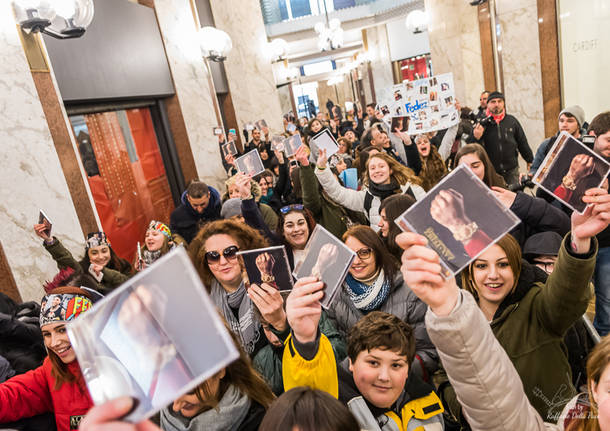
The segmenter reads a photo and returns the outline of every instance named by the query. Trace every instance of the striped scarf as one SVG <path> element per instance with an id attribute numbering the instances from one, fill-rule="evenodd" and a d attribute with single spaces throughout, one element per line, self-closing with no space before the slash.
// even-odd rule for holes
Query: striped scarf
<path id="1" fill-rule="evenodd" d="M 390 292 L 390 280 L 386 279 L 382 268 L 377 276 L 370 284 L 362 282 L 353 278 L 351 274 L 348 274 L 346 278 L 346 283 L 348 287 L 348 293 L 356 308 L 365 312 L 373 311 L 379 308 L 385 301 L 388 297 Z"/>

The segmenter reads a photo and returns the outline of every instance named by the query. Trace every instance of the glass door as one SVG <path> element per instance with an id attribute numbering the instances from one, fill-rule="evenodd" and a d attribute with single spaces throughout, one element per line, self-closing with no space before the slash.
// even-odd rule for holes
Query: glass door
<path id="1" fill-rule="evenodd" d="M 149 108 L 138 108 L 98 113 L 71 116 L 70 120 L 75 133 L 80 155 L 102 226 L 109 238 L 116 253 L 130 262 L 134 260 L 138 241 L 142 242 L 149 222 L 153 219 L 169 224 L 169 217 L 174 208 L 174 204 Z"/>

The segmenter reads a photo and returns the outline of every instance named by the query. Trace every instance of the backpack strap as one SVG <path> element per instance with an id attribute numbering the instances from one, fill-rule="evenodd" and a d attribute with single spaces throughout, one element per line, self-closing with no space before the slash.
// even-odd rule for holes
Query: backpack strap
<path id="1" fill-rule="evenodd" d="M 370 215 L 369 215 L 372 204 L 372 203 L 374 196 L 367 190 L 365 195 L 364 204 L 365 214 L 368 220 L 370 221 Z"/>

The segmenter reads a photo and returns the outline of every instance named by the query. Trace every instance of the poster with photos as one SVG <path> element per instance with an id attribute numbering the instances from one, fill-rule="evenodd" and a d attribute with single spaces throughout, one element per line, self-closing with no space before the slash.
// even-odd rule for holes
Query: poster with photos
<path id="1" fill-rule="evenodd" d="M 320 132 L 310 139 L 310 147 L 313 154 L 317 156 L 320 150 L 326 150 L 326 156 L 329 157 L 334 154 L 338 152 L 338 144 L 334 137 L 329 129 L 325 128 Z"/>
<path id="2" fill-rule="evenodd" d="M 285 140 L 284 145 L 284 152 L 287 157 L 291 157 L 295 155 L 299 147 L 303 145 L 302 137 L 298 134 L 296 134 Z"/>
<path id="3" fill-rule="evenodd" d="M 304 258 L 295 269 L 294 274 L 296 279 L 313 276 L 324 282 L 324 296 L 320 302 L 323 308 L 328 309 L 336 295 L 339 291 L 344 280 L 355 257 L 356 253 L 349 248 L 335 236 L 318 224 L 314 229 L 312 234 L 306 245 Z"/>
<path id="4" fill-rule="evenodd" d="M 465 165 L 460 165 L 442 180 L 421 199 L 396 219 L 395 223 L 404 231 L 416 232 L 426 237 L 430 248 L 438 253 L 446 277 L 457 274 L 489 247 L 520 223 L 520 219 L 501 203 L 487 186 Z"/>
<path id="5" fill-rule="evenodd" d="M 258 150 L 254 149 L 240 157 L 238 157 L 235 161 L 238 171 L 243 173 L 247 175 L 255 176 L 265 170 L 264 166 L 260 157 Z"/>
<path id="6" fill-rule="evenodd" d="M 533 177 L 533 181 L 550 194 L 573 210 L 581 214 L 586 210 L 587 204 L 583 202 L 582 198 L 587 190 L 591 188 L 600 187 L 610 172 L 610 164 L 588 147 L 565 131 L 560 133 L 553 146 Z"/>
<path id="7" fill-rule="evenodd" d="M 178 247 L 126 282 L 98 303 L 89 311 L 68 324 L 67 330 L 93 402 L 98 405 L 121 396 L 130 396 L 138 400 L 136 407 L 124 420 L 136 423 L 148 418 L 183 394 L 190 391 L 240 356 L 233 341 L 183 247 Z"/>
<path id="8" fill-rule="evenodd" d="M 267 248 L 244 251 L 238 253 L 242 260 L 247 274 L 246 287 L 248 289 L 253 285 L 261 286 L 263 283 L 280 291 L 290 291 L 293 286 L 293 282 L 291 270 L 285 248 L 285 246 L 276 246 Z"/>
<path id="9" fill-rule="evenodd" d="M 234 155 L 238 154 L 237 148 L 234 140 L 226 143 L 221 146 L 222 148 L 224 158 L 225 157 L 230 154 Z"/>

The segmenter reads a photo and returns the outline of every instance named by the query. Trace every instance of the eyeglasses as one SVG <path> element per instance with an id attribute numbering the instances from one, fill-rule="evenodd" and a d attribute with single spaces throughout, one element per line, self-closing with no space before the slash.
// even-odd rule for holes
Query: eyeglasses
<path id="1" fill-rule="evenodd" d="M 534 261 L 534 264 L 549 274 L 553 272 L 555 263 L 554 261 Z"/>
<path id="2" fill-rule="evenodd" d="M 240 249 L 236 246 L 229 246 L 222 251 L 222 256 L 227 260 L 233 260 L 237 259 L 237 253 Z M 221 256 L 219 252 L 215 251 L 210 251 L 205 253 L 205 259 L 208 264 L 215 263 L 219 262 Z"/>
<path id="3" fill-rule="evenodd" d="M 371 257 L 372 253 L 372 249 L 368 247 L 364 247 L 366 248 L 362 248 L 356 251 L 356 253 L 359 259 L 364 260 L 368 259 Z"/>
<path id="4" fill-rule="evenodd" d="M 280 209 L 281 214 L 285 214 L 293 210 L 303 210 L 304 208 L 305 207 L 301 204 L 294 204 L 286 206 L 285 206 Z"/>

